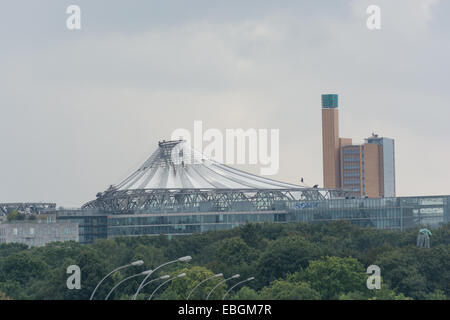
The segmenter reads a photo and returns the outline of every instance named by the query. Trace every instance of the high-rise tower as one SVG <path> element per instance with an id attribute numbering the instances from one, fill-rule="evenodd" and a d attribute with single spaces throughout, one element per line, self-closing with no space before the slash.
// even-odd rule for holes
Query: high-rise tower
<path id="1" fill-rule="evenodd" d="M 338 94 L 324 94 L 322 97 L 322 129 L 323 151 L 323 172 L 324 188 L 340 188 L 340 172 L 339 133 L 338 110 Z"/>
<path id="2" fill-rule="evenodd" d="M 381 194 L 385 197 L 395 197 L 396 192 L 395 181 L 395 149 L 394 140 L 389 138 L 384 137 L 380 137 L 376 134 L 372 134 L 372 136 L 366 139 L 366 144 L 376 144 L 380 146 L 380 186 Z"/>
<path id="3" fill-rule="evenodd" d="M 322 128 L 323 150 L 323 176 L 325 188 L 340 188 L 348 190 L 355 196 L 365 196 L 373 198 L 380 197 L 395 197 L 395 169 L 394 140 L 389 138 L 379 137 L 375 134 L 365 140 L 365 144 L 355 146 L 350 138 L 339 138 L 338 107 L 338 95 L 334 94 L 324 94 L 322 97 Z"/>

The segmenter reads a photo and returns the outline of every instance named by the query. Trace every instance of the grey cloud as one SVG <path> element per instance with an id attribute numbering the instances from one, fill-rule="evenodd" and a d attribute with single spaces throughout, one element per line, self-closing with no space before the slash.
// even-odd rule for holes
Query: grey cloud
<path id="1" fill-rule="evenodd" d="M 398 1 L 381 1 L 383 25 L 379 33 L 365 29 L 365 6 L 369 1 L 331 1 L 327 4 L 302 1 L 273 2 L 269 1 L 176 1 L 150 2 L 79 1 L 83 16 L 83 29 L 80 33 L 65 31 L 64 8 L 71 1 L 42 2 L 38 5 L 12 1 L 2 15 L 0 34 L 5 40 L 0 53 L 0 108 L 1 112 L 0 141 L 4 150 L 0 168 L 0 201 L 55 201 L 63 205 L 80 205 L 111 184 L 119 181 L 152 151 L 158 140 L 168 138 L 173 130 L 180 127 L 192 129 L 194 120 L 203 120 L 206 128 L 279 128 L 281 137 L 280 172 L 275 178 L 295 183 L 302 175 L 310 185 L 322 182 L 321 161 L 320 94 L 326 92 L 340 93 L 341 134 L 358 142 L 373 131 L 396 139 L 398 194 L 405 195 L 448 193 L 449 172 L 436 172 L 450 161 L 450 152 L 444 148 L 450 137 L 447 120 L 450 116 L 448 84 L 449 67 L 448 24 L 441 11 L 449 6 L 446 2 Z M 427 156 L 416 154 L 426 144 Z M 259 167 L 245 166 L 250 171 L 258 173 Z"/>

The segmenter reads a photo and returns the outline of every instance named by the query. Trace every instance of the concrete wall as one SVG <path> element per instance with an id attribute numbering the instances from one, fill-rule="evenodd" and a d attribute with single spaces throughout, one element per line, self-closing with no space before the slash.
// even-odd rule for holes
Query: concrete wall
<path id="1" fill-rule="evenodd" d="M 72 240 L 78 242 L 79 238 L 78 223 L 63 222 L 23 221 L 21 222 L 4 222 L 0 224 L 0 243 L 23 243 L 29 246 L 41 246 L 51 242 L 62 241 L 68 241 Z"/>

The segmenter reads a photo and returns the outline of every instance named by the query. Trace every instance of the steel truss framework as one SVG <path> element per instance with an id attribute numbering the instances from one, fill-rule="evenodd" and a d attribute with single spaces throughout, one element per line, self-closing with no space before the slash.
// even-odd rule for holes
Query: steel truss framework
<path id="1" fill-rule="evenodd" d="M 197 211 L 201 204 L 207 204 L 209 210 L 222 211 L 227 211 L 234 210 L 238 206 L 247 206 L 256 211 L 265 210 L 271 210 L 275 201 L 302 200 L 317 201 L 338 198 L 342 198 L 348 196 L 348 192 L 339 190 L 312 188 L 284 189 L 218 189 L 155 189 L 117 190 L 111 189 L 97 195 L 97 199 L 89 202 L 82 206 L 83 209 L 98 209 L 107 211 L 111 213 L 122 213 L 127 212 L 131 213 L 144 210 L 148 212 L 170 212 L 176 210 Z"/>
<path id="2" fill-rule="evenodd" d="M 0 203 L 0 215 L 6 215 L 12 211 L 15 210 L 22 213 L 31 213 L 35 214 L 40 213 L 44 211 L 48 211 L 55 210 L 56 208 L 56 204 L 54 203 Z"/>

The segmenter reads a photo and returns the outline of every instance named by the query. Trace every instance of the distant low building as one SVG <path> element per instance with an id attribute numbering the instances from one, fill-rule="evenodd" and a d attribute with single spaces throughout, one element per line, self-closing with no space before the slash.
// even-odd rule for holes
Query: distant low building
<path id="1" fill-rule="evenodd" d="M 51 203 L 39 202 L 35 203 L 31 202 L 23 202 L 21 203 L 0 203 L 0 217 L 5 216 L 14 211 L 21 213 L 28 214 L 38 214 L 45 213 L 56 210 L 56 203 Z"/>
<path id="2" fill-rule="evenodd" d="M 35 220 L 11 221 L 3 220 L 0 224 L 0 243 L 22 243 L 30 246 L 42 246 L 50 242 L 67 241 L 79 241 L 79 236 L 78 223 L 70 222 L 64 222 L 56 221 L 55 215 L 50 215 L 45 217 L 45 219 L 37 218 Z"/>
<path id="3" fill-rule="evenodd" d="M 193 207 L 188 202 L 176 205 L 156 207 L 120 213 L 101 209 L 57 210 L 57 221 L 70 221 L 79 224 L 79 243 L 90 243 L 98 239 L 126 236 L 157 235 L 163 234 L 170 237 L 200 233 L 211 231 L 228 230 L 247 223 L 327 223 L 340 220 L 362 227 L 403 231 L 408 229 L 420 227 L 435 228 L 450 222 L 450 194 L 440 196 L 432 196 L 377 198 L 353 198 L 305 200 L 275 200 L 267 207 L 252 207 L 250 203 L 243 201 L 235 201 L 232 206 L 219 211 L 214 207 L 214 203 L 207 200 L 200 202 L 199 206 Z"/>

